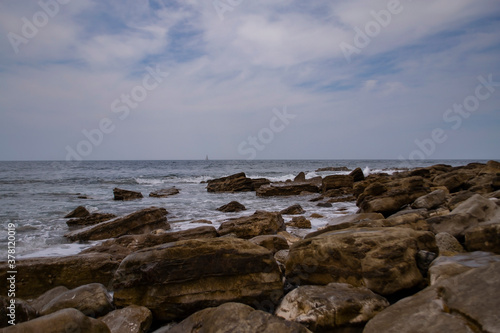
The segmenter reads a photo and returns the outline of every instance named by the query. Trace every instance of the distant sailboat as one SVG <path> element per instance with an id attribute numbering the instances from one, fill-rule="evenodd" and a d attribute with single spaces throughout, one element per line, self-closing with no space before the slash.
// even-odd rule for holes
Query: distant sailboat
<path id="1" fill-rule="evenodd" d="M 208 161 L 209 159 L 207 154 L 205 160 Z"/>

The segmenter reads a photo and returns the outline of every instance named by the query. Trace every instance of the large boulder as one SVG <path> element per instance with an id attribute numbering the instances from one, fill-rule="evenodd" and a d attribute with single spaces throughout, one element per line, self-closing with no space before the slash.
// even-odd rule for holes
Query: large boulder
<path id="1" fill-rule="evenodd" d="M 270 184 L 259 187 L 256 191 L 257 196 L 265 197 L 272 196 L 288 196 L 299 195 L 304 192 L 311 193 L 319 193 L 319 187 L 315 183 L 306 181 L 308 182 L 296 182 L 274 183 Z"/>
<path id="2" fill-rule="evenodd" d="M 260 310 L 256 310 L 249 306 L 244 304 L 231 302 L 232 303 L 226 303 L 217 307 L 212 307 L 198 311 L 167 331 L 169 333 L 230 333 L 234 332 L 243 333 L 310 333 L 310 331 L 300 324 L 288 321 L 282 319 Z"/>
<path id="3" fill-rule="evenodd" d="M 476 226 L 469 228 L 465 233 L 465 244 L 466 248 L 470 251 L 485 251 L 500 254 L 500 219 L 492 222 L 481 223 Z"/>
<path id="4" fill-rule="evenodd" d="M 40 311 L 40 315 L 47 315 L 58 311 L 62 309 L 70 308 L 74 308 L 80 311 L 87 316 L 96 317 L 105 315 L 113 309 L 112 298 L 105 287 L 101 284 L 97 283 L 91 283 L 93 284 L 84 285 L 65 292 L 54 298 L 44 305 Z"/>
<path id="5" fill-rule="evenodd" d="M 391 227 L 385 228 L 350 229 L 325 233 L 315 237 L 302 240 L 292 245 L 286 265 L 286 276 L 291 283 L 299 285 L 309 284 L 318 285 L 325 285 L 332 282 L 347 283 L 357 286 L 364 286 L 381 295 L 389 295 L 399 291 L 417 286 L 422 283 L 424 279 L 417 265 L 416 258 L 417 253 L 421 250 L 437 253 L 438 249 L 436 245 L 434 235 L 430 232 L 416 231 L 409 228 L 401 228 Z"/>
<path id="6" fill-rule="evenodd" d="M 35 298 L 52 289 L 57 286 L 64 286 L 71 289 L 84 285 L 92 283 L 100 283 L 106 286 L 110 286 L 113 276 L 123 257 L 102 253 L 93 253 L 82 255 L 71 256 L 52 258 L 54 257 L 41 258 L 23 259 L 16 261 L 16 268 L 19 273 L 16 282 L 16 297 L 31 299 Z M 5 262 L 0 265 L 0 280 L 6 281 L 8 268 Z M 6 295 L 8 291 L 4 290 L 2 294 Z"/>
<path id="7" fill-rule="evenodd" d="M 424 208 L 428 210 L 430 210 L 438 207 L 446 202 L 446 198 L 447 194 L 446 191 L 442 190 L 443 189 L 438 189 L 428 194 L 418 198 L 411 205 L 413 209 L 417 209 Z"/>
<path id="8" fill-rule="evenodd" d="M 357 182 L 365 180 L 365 176 L 361 168 L 359 168 L 359 167 L 355 169 L 348 175 L 351 176 L 354 182 Z"/>
<path id="9" fill-rule="evenodd" d="M 123 217 L 119 217 L 109 221 L 104 222 L 68 233 L 64 236 L 73 241 L 99 240 L 112 238 L 130 234 L 141 234 L 150 232 L 156 229 L 170 229 L 166 216 L 168 212 L 163 208 L 151 207 L 133 213 Z"/>
<path id="10" fill-rule="evenodd" d="M 254 191 L 261 186 L 270 183 L 270 181 L 266 179 L 253 179 L 246 177 L 245 173 L 241 172 L 233 175 L 216 179 L 210 180 L 207 182 L 207 186 L 206 188 L 208 192 L 241 192 Z"/>
<path id="11" fill-rule="evenodd" d="M 289 249 L 289 246 L 286 239 L 283 236 L 279 235 L 261 235 L 263 236 L 258 236 L 250 239 L 249 241 L 255 244 L 263 247 L 267 249 L 273 253 L 274 254 L 279 251 Z"/>
<path id="12" fill-rule="evenodd" d="M 133 305 L 126 307 L 126 308 L 115 310 L 100 318 L 99 319 L 106 324 L 112 333 L 146 333 L 151 326 L 153 318 L 150 310 L 145 307 Z"/>
<path id="13" fill-rule="evenodd" d="M 439 186 L 444 186 L 448 189 L 450 193 L 454 193 L 459 191 L 468 189 L 469 185 L 466 183 L 476 175 L 469 171 L 463 170 L 456 170 L 447 173 L 441 174 L 437 176 L 433 179 L 433 183 Z"/>
<path id="14" fill-rule="evenodd" d="M 332 283 L 325 286 L 301 286 L 288 293 L 283 299 L 275 312 L 277 316 L 290 321 L 298 322 L 313 331 L 330 332 L 344 328 L 362 328 L 364 324 L 379 312 L 389 306 L 389 302 L 381 296 L 377 295 L 365 287 L 354 287 L 348 284 L 336 283 Z"/>
<path id="15" fill-rule="evenodd" d="M 482 332 L 500 332 L 500 318 L 497 313 L 500 306 L 500 262 L 483 267 L 476 268 L 450 278 L 441 281 L 412 296 L 403 299 L 379 313 L 366 325 L 364 333 L 399 333 L 422 332 L 430 333 L 453 332 L 463 333 Z"/>
<path id="16" fill-rule="evenodd" d="M 353 177 L 350 175 L 331 175 L 324 178 L 323 177 L 322 186 L 322 191 L 323 193 L 329 191 L 327 190 L 345 188 L 343 187 L 351 188 L 353 187 L 354 181 Z"/>
<path id="17" fill-rule="evenodd" d="M 114 188 L 113 191 L 114 196 L 114 200 L 121 201 L 126 201 L 139 199 L 143 198 L 143 197 L 142 193 L 134 191 L 126 190 L 118 188 Z"/>
<path id="18" fill-rule="evenodd" d="M 165 321 L 183 318 L 203 308 L 234 301 L 250 304 L 268 301 L 276 303 L 282 295 L 283 284 L 278 266 L 271 252 L 246 240 L 230 237 L 223 238 L 190 240 L 166 244 L 134 252 L 125 258 L 116 272 L 113 285 L 115 306 L 122 307 L 134 304 L 144 306 L 152 311 L 155 319 Z"/>
<path id="19" fill-rule="evenodd" d="M 50 333 L 74 332 L 83 333 L 110 333 L 110 331 L 106 324 L 99 320 L 88 317 L 76 309 L 69 308 L 22 323 L 2 329 L 2 333 L 39 333 L 37 332 Z"/>
<path id="20" fill-rule="evenodd" d="M 222 236 L 228 234 L 233 234 L 240 238 L 249 239 L 261 235 L 275 235 L 277 232 L 285 230 L 285 226 L 284 221 L 280 213 L 260 211 L 255 211 L 254 215 L 230 219 L 222 223 L 217 232 Z"/>
<path id="21" fill-rule="evenodd" d="M 331 219 L 326 226 L 323 227 L 314 232 L 308 234 L 303 238 L 310 238 L 315 237 L 328 232 L 355 227 L 359 224 L 359 222 L 380 220 L 385 219 L 383 215 L 379 213 L 363 213 L 359 214 L 352 214 Z"/>
<path id="22" fill-rule="evenodd" d="M 462 246 L 456 238 L 452 235 L 448 233 L 444 232 L 440 232 L 435 235 L 436 241 L 439 251 L 440 256 L 453 256 L 459 253 L 465 252 Z"/>

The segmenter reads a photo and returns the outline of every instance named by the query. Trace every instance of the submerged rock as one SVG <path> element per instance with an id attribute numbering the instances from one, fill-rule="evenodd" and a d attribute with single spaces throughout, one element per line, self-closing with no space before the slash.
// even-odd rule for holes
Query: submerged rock
<path id="1" fill-rule="evenodd" d="M 123 201 L 134 200 L 143 198 L 143 197 L 142 193 L 133 191 L 116 188 L 114 188 L 113 191 L 114 196 L 114 200 Z"/>
<path id="2" fill-rule="evenodd" d="M 231 201 L 231 202 L 216 209 L 219 211 L 224 212 L 238 212 L 246 210 L 246 207 L 242 204 L 236 201 Z"/>
<path id="3" fill-rule="evenodd" d="M 280 211 L 280 214 L 285 215 L 292 215 L 301 214 L 305 213 L 305 211 L 300 204 L 296 204 Z"/>
<path id="4" fill-rule="evenodd" d="M 66 218 L 78 218 L 85 217 L 90 215 L 90 212 L 83 206 L 78 206 L 78 207 L 63 217 Z"/>
<path id="5" fill-rule="evenodd" d="M 178 189 L 174 187 L 170 187 L 172 188 L 163 189 L 149 193 L 149 197 L 163 198 L 174 195 L 180 193 L 179 189 Z"/>

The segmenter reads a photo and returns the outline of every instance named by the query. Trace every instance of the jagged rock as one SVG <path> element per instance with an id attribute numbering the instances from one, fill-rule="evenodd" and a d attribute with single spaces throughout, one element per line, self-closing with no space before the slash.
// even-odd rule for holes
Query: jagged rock
<path id="1" fill-rule="evenodd" d="M 452 256 L 465 251 L 462 246 L 455 237 L 450 234 L 445 232 L 441 232 L 436 234 L 435 239 L 436 237 L 436 243 L 439 249 L 439 254 L 442 256 Z"/>
<path id="2" fill-rule="evenodd" d="M 303 216 L 298 216 L 292 218 L 291 222 L 285 224 L 288 226 L 294 227 L 297 228 L 308 229 L 312 228 L 311 222 Z"/>
<path id="3" fill-rule="evenodd" d="M 304 214 L 305 212 L 305 211 L 300 204 L 296 204 L 280 211 L 280 214 L 285 215 L 289 215 Z"/>
<path id="4" fill-rule="evenodd" d="M 150 207 L 133 213 L 123 217 L 119 217 L 109 221 L 104 222 L 68 233 L 64 236 L 73 241 L 99 240 L 112 238 L 130 234 L 138 234 L 147 233 L 157 229 L 170 229 L 170 227 L 165 216 L 168 212 L 163 208 Z"/>
<path id="5" fill-rule="evenodd" d="M 230 219 L 222 223 L 221 224 L 218 230 L 219 235 L 223 236 L 229 234 L 234 234 L 240 238 L 249 239 L 261 235 L 275 235 L 279 231 L 285 230 L 285 226 L 284 221 L 280 213 L 260 211 L 255 211 L 254 215 Z"/>
<path id="6" fill-rule="evenodd" d="M 234 332 L 243 333 L 306 333 L 310 331 L 301 325 L 297 323 L 287 321 L 260 310 L 256 310 L 247 305 L 239 303 L 227 303 L 217 307 L 213 307 L 201 310 L 195 313 L 178 324 L 168 330 L 169 333 L 194 333 L 198 332 L 215 333 L 230 333 Z"/>
<path id="7" fill-rule="evenodd" d="M 283 284 L 278 266 L 269 250 L 245 240 L 229 237 L 223 238 L 188 240 L 165 244 L 135 252 L 125 258 L 116 272 L 114 283 L 114 299 L 116 307 L 122 307 L 134 304 L 144 306 L 151 310 L 156 320 L 165 321 L 184 318 L 198 310 L 210 306 L 214 306 L 233 301 L 251 304 L 265 301 L 276 302 L 282 295 Z"/>
<path id="8" fill-rule="evenodd" d="M 219 211 L 224 212 L 238 212 L 246 210 L 246 207 L 240 203 L 236 201 L 231 201 L 231 202 L 216 209 Z"/>
<path id="9" fill-rule="evenodd" d="M 69 290 L 57 296 L 44 305 L 40 311 L 40 315 L 46 315 L 68 308 L 74 308 L 80 311 L 87 316 L 96 317 L 105 315 L 113 309 L 112 299 L 105 287 L 101 284 L 97 283 L 91 283 L 93 284 L 84 285 L 71 290 Z"/>
<path id="10" fill-rule="evenodd" d="M 214 238 L 218 236 L 216 229 L 212 226 L 203 226 L 196 228 L 174 232 L 170 232 L 159 234 L 152 234 L 132 235 L 122 236 L 118 238 L 110 239 L 105 241 L 101 244 L 82 251 L 82 253 L 94 253 L 98 252 L 111 253 L 116 253 L 125 256 L 133 252 L 143 249 L 167 243 L 190 239 L 197 239 Z"/>
<path id="11" fill-rule="evenodd" d="M 64 218 L 78 218 L 85 217 L 90 215 L 90 212 L 83 206 L 78 206 L 78 207 L 66 215 Z"/>
<path id="12" fill-rule="evenodd" d="M 257 189 L 256 192 L 257 196 L 267 197 L 268 196 L 286 196 L 299 195 L 304 192 L 316 193 L 320 192 L 318 186 L 313 183 L 308 181 L 309 182 L 300 182 L 278 183 L 273 183 L 268 185 L 264 185 Z"/>
<path id="13" fill-rule="evenodd" d="M 305 239 L 296 243 L 290 248 L 290 252 L 286 267 L 286 275 L 289 281 L 298 285 L 310 284 L 325 285 L 332 282 L 347 283 L 357 286 L 365 286 L 373 291 L 382 295 L 389 295 L 405 289 L 414 287 L 423 282 L 423 277 L 419 270 L 415 259 L 418 251 L 422 250 L 437 253 L 438 251 L 433 234 L 429 232 L 415 231 L 410 228 L 385 228 L 349 229 L 325 233 L 315 237 Z"/>
<path id="14" fill-rule="evenodd" d="M 279 251 L 282 250 L 289 249 L 289 246 L 286 239 L 283 236 L 279 235 L 261 235 L 263 236 L 259 236 L 249 239 L 249 241 L 255 244 L 263 247 L 267 249 L 273 253 L 274 254 Z"/>
<path id="15" fill-rule="evenodd" d="M 453 332 L 463 333 L 482 332 L 500 332 L 500 320 L 498 312 L 500 305 L 498 285 L 500 285 L 500 263 L 494 263 L 486 267 L 476 268 L 450 278 L 441 281 L 412 296 L 408 297 L 385 309 L 368 322 L 363 333 L 377 333 L 381 332 L 392 333 L 423 332 L 430 333 Z"/>
<path id="16" fill-rule="evenodd" d="M 65 223 L 69 226 L 86 226 L 93 225 L 116 218 L 116 215 L 109 213 L 93 213 L 89 215 L 84 217 L 69 220 Z"/>
<path id="17" fill-rule="evenodd" d="M 496 221 L 481 223 L 465 231 L 465 245 L 468 251 L 485 251 L 500 254 L 500 217 L 495 220 Z"/>
<path id="18" fill-rule="evenodd" d="M 114 200 L 123 201 L 127 201 L 131 200 L 142 199 L 143 197 L 142 193 L 134 191 L 127 190 L 116 188 L 114 188 L 113 191 L 114 196 Z"/>
<path id="19" fill-rule="evenodd" d="M 432 262 L 428 271 L 429 280 L 431 285 L 433 285 L 440 281 L 457 275 L 474 268 L 485 267 L 495 262 L 500 262 L 500 256 L 489 252 L 476 251 L 474 252 L 461 253 L 453 256 L 447 256 L 439 257 Z"/>
<path id="20" fill-rule="evenodd" d="M 37 332 L 52 333 L 67 332 L 90 333 L 110 333 L 110 331 L 106 324 L 99 320 L 88 317 L 76 309 L 69 308 L 22 323 L 11 326 L 3 329 L 3 333 L 33 333 Z"/>
<path id="21" fill-rule="evenodd" d="M 180 193 L 179 189 L 178 189 L 174 187 L 170 187 L 172 188 L 163 189 L 149 193 L 149 197 L 163 198 L 174 195 Z"/>
<path id="22" fill-rule="evenodd" d="M 323 177 L 322 186 L 322 191 L 323 193 L 329 191 L 327 190 L 335 189 L 344 188 L 342 187 L 352 188 L 354 183 L 353 177 L 349 175 L 331 175 L 324 178 Z"/>
<path id="23" fill-rule="evenodd" d="M 361 329 L 365 323 L 378 313 L 389 306 L 389 302 L 384 298 L 363 287 L 354 287 L 348 284 L 336 283 L 332 283 L 325 286 L 300 286 L 286 295 L 278 307 L 275 312 L 276 316 L 291 321 L 298 322 L 313 331 L 330 332 L 341 329 L 356 328 Z"/>
<path id="24" fill-rule="evenodd" d="M 133 305 L 128 306 L 128 307 L 110 312 L 106 316 L 99 318 L 99 319 L 106 324 L 112 333 L 146 333 L 151 326 L 153 317 L 151 311 L 145 307 Z"/>
<path id="25" fill-rule="evenodd" d="M 233 175 L 216 179 L 210 180 L 207 183 L 207 188 L 206 186 L 208 192 L 241 192 L 254 191 L 265 184 L 269 184 L 271 182 L 269 180 L 261 178 L 262 179 L 253 179 L 246 177 L 245 173 L 241 172 Z"/>
<path id="26" fill-rule="evenodd" d="M 15 304 L 10 303 L 11 299 L 6 297 L 2 295 L 0 298 L 0 332 L 2 328 L 10 326 L 9 320 L 17 324 L 31 320 L 37 318 L 38 316 L 36 309 L 32 307 L 29 303 L 19 298 L 15 299 Z"/>
<path id="27" fill-rule="evenodd" d="M 115 271 L 118 267 L 123 256 L 114 256 L 107 254 L 94 254 L 59 257 L 55 258 L 51 257 L 43 258 L 22 259 L 16 260 L 16 267 L 18 272 L 22 272 L 22 278 L 16 280 L 16 297 L 23 298 L 32 299 L 37 297 L 56 286 L 65 286 L 68 288 L 73 288 L 92 283 L 100 283 L 106 286 L 109 286 Z M 7 263 L 0 263 L 0 277 L 1 281 L 6 281 L 7 275 Z"/>
<path id="28" fill-rule="evenodd" d="M 424 208 L 428 210 L 434 209 L 443 204 L 446 202 L 446 197 L 447 193 L 443 190 L 442 189 L 438 189 L 428 194 L 423 196 L 416 199 L 411 206 L 413 209 L 417 209 Z"/>
<path id="29" fill-rule="evenodd" d="M 361 168 L 359 168 L 359 167 L 355 169 L 348 175 L 352 177 L 354 182 L 357 182 L 365 180 L 365 177 L 363 172 Z"/>
<path id="30" fill-rule="evenodd" d="M 306 181 L 306 177 L 304 172 L 300 172 L 294 179 L 293 181 L 296 182 L 304 182 Z"/>

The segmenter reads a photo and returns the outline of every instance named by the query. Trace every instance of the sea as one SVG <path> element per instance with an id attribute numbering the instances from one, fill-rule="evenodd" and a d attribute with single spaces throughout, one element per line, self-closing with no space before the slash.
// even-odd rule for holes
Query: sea
<path id="1" fill-rule="evenodd" d="M 334 203 L 332 207 L 318 207 L 316 202 L 308 201 L 318 195 L 260 198 L 254 192 L 232 193 L 207 193 L 206 181 L 242 172 L 252 178 L 266 178 L 272 181 L 284 181 L 294 178 L 299 172 L 305 172 L 307 178 L 337 174 L 346 174 L 360 166 L 366 175 L 383 172 L 391 174 L 407 167 L 399 160 L 230 160 L 146 161 L 134 161 L 0 161 L 0 248 L 4 249 L 2 261 L 7 261 L 8 236 L 9 224 L 15 231 L 15 250 L 16 258 L 48 257 L 72 255 L 101 242 L 70 242 L 63 236 L 70 231 L 63 216 L 79 206 L 85 206 L 90 212 L 111 213 L 121 216 L 152 206 L 165 208 L 169 213 L 167 217 L 172 228 L 169 232 L 183 230 L 208 225 L 191 222 L 202 219 L 211 221 L 214 227 L 231 218 L 253 214 L 256 210 L 279 211 L 297 203 L 303 207 L 307 218 L 314 213 L 321 214 L 323 218 L 311 218 L 312 230 L 287 230 L 297 234 L 311 232 L 325 225 L 335 217 L 355 213 L 358 209 L 354 202 Z M 459 166 L 474 162 L 486 163 L 486 160 L 422 160 L 411 164 L 410 168 L 444 164 Z M 114 187 L 142 192 L 144 199 L 129 201 L 113 201 L 113 191 Z M 217 208 L 234 200 L 243 204 L 248 210 L 238 213 L 220 213 Z M 148 197 L 150 192 L 175 186 L 181 193 L 165 198 Z M 345 167 L 350 171 L 316 171 L 327 167 Z M 292 216 L 284 216 L 285 222 L 291 220 Z"/>

